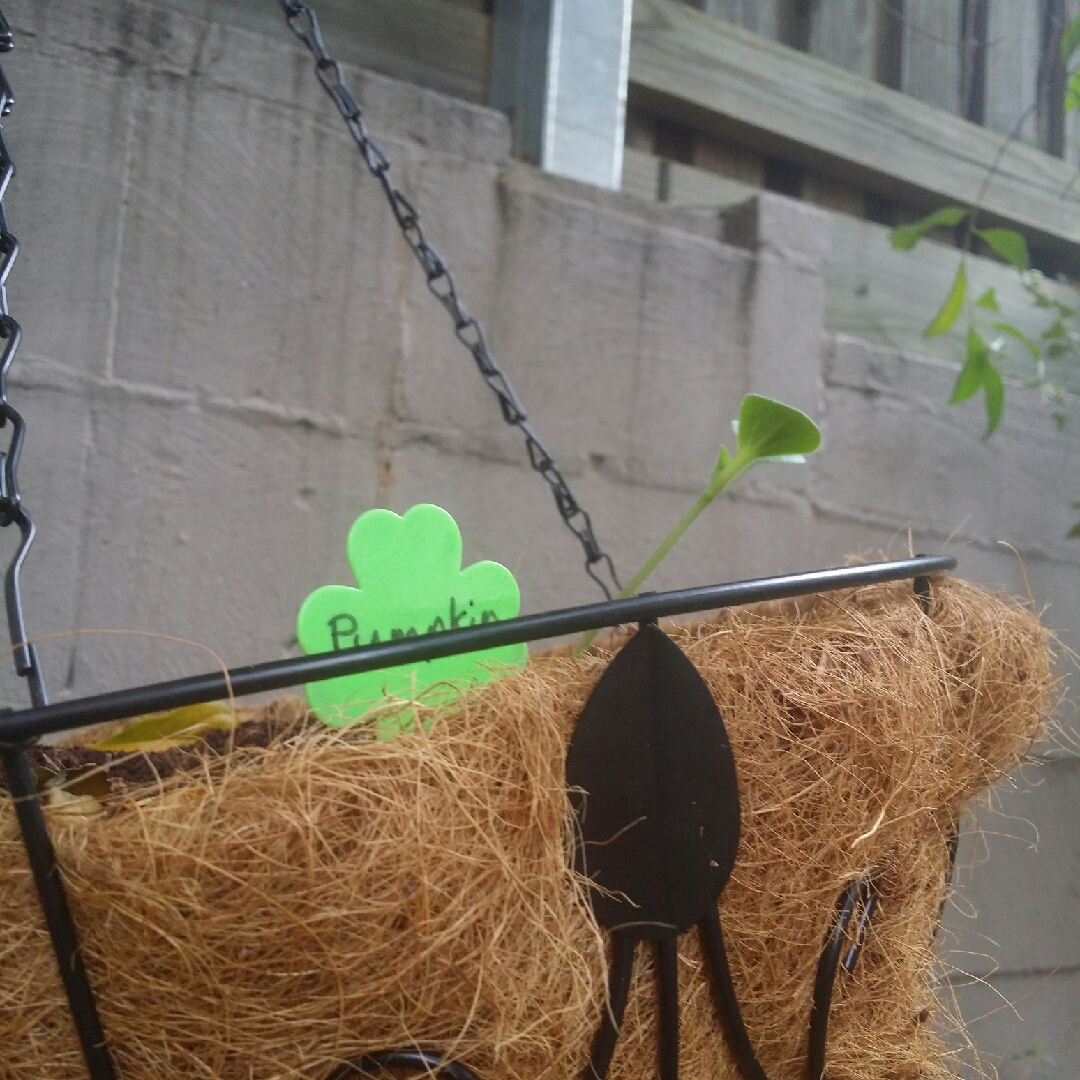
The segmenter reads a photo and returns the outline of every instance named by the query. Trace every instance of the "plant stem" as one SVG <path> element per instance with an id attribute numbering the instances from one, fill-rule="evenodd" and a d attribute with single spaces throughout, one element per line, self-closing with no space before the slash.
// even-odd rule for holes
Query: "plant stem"
<path id="1" fill-rule="evenodd" d="M 712 500 L 715 495 L 707 488 L 702 492 L 691 506 L 633 577 L 619 595 L 620 599 L 634 595 L 682 536 L 690 525 Z"/>
<path id="2" fill-rule="evenodd" d="M 730 481 L 744 469 L 748 463 L 741 462 L 737 456 L 728 460 L 726 466 L 714 473 L 708 485 L 620 593 L 616 599 L 627 598 L 635 594 L 699 515 Z M 592 643 L 600 631 L 595 630 L 584 633 L 574 647 L 573 656 L 580 656 Z"/>

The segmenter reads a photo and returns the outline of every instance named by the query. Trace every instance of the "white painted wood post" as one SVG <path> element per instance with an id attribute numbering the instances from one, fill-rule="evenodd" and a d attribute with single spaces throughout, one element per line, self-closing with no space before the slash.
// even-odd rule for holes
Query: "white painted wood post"
<path id="1" fill-rule="evenodd" d="M 632 0 L 496 0 L 493 25 L 490 104 L 508 113 L 512 124 L 515 154 L 554 173 L 611 189 L 619 189 L 622 170 Z"/>

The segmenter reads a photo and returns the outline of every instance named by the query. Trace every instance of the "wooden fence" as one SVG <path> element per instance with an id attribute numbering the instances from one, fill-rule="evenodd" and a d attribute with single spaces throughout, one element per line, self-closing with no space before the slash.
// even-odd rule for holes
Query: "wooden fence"
<path id="1" fill-rule="evenodd" d="M 690 6 L 808 53 L 862 77 L 882 83 L 936 107 L 1060 155 L 1060 148 L 1051 145 L 1064 117 L 1059 95 L 1051 94 L 1053 82 L 1060 83 L 1059 41 L 1062 28 L 1077 9 L 1076 0 L 683 0 Z M 1076 159 L 1078 133 L 1073 129 L 1070 150 Z"/>

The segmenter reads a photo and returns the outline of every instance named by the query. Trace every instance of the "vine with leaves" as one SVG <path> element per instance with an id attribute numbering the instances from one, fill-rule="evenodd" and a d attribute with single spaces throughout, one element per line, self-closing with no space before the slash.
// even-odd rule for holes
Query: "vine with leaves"
<path id="1" fill-rule="evenodd" d="M 965 316 L 965 357 L 950 397 L 950 404 L 959 404 L 983 392 L 986 417 L 985 439 L 999 427 L 1005 403 L 1005 385 L 999 358 L 1007 342 L 1013 341 L 1027 353 L 1035 365 L 1035 377 L 1030 383 L 1060 396 L 1060 389 L 1047 380 L 1047 361 L 1080 360 L 1080 311 L 1047 292 L 1045 276 L 1030 266 L 1030 256 L 1025 236 L 1011 228 L 978 228 L 979 206 L 952 206 L 941 207 L 918 221 L 895 228 L 890 233 L 890 243 L 895 250 L 910 250 L 933 229 L 965 227 L 960 259 L 950 289 L 923 333 L 925 340 L 946 334 Z M 1048 323 L 1036 340 L 1002 317 L 995 289 L 990 287 L 974 298 L 969 291 L 968 259 L 976 238 L 1014 269 L 1034 308 L 1045 312 Z M 1080 47 L 1080 14 L 1067 25 L 1060 42 L 1061 59 L 1067 67 Z M 1080 110 L 1080 66 L 1068 74 L 1064 105 L 1066 111 Z M 1067 533 L 1069 539 L 1080 539 L 1080 520 Z M 1052 414 L 1060 429 L 1065 423 L 1066 414 L 1060 411 Z M 1073 502 L 1072 509 L 1080 511 L 1080 502 Z"/>

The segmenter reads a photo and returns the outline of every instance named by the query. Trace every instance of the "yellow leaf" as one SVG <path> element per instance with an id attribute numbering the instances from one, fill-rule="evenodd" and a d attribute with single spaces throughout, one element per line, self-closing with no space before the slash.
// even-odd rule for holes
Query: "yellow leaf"
<path id="1" fill-rule="evenodd" d="M 46 803 L 51 810 L 65 814 L 83 816 L 96 814 L 102 810 L 102 804 L 96 797 L 89 795 L 74 795 L 61 788 L 55 787 L 49 789 L 46 798 Z"/>
<path id="2" fill-rule="evenodd" d="M 224 703 L 217 702 L 184 707 L 165 713 L 139 718 L 108 738 L 90 748 L 101 751 L 158 751 L 191 745 L 210 730 L 230 730 L 236 726 L 237 718 L 232 708 Z"/>

